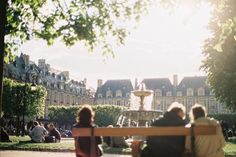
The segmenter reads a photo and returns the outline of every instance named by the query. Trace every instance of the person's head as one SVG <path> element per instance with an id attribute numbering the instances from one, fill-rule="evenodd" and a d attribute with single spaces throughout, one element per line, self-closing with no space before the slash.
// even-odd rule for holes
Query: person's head
<path id="1" fill-rule="evenodd" d="M 107 128 L 113 128 L 113 125 L 108 125 Z"/>
<path id="2" fill-rule="evenodd" d="M 33 125 L 36 126 L 40 125 L 39 124 L 39 122 L 35 121 L 34 121 Z"/>
<path id="3" fill-rule="evenodd" d="M 54 129 L 55 127 L 53 123 L 50 123 L 48 126 L 48 130 L 50 130 L 50 131 Z"/>
<path id="4" fill-rule="evenodd" d="M 184 106 L 182 106 L 184 105 L 177 102 L 175 102 L 171 104 L 167 110 L 169 112 L 174 112 L 180 117 L 183 119 L 185 118 L 185 110 L 186 110 Z"/>
<path id="5" fill-rule="evenodd" d="M 95 113 L 93 111 L 91 106 L 89 105 L 83 105 L 77 114 L 77 122 L 85 125 L 89 125 L 93 122 Z"/>
<path id="6" fill-rule="evenodd" d="M 195 121 L 197 119 L 202 117 L 206 117 L 207 115 L 206 109 L 205 106 L 199 104 L 195 104 L 195 105 L 191 107 L 190 113 L 190 117 L 191 121 Z"/>

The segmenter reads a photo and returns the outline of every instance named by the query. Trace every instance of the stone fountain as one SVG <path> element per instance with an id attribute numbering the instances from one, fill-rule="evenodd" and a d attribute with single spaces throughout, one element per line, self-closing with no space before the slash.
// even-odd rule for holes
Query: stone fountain
<path id="1" fill-rule="evenodd" d="M 144 99 L 149 96 L 152 95 L 153 91 L 149 90 L 146 89 L 144 83 L 141 83 L 139 86 L 138 90 L 131 91 L 134 96 L 139 98 L 140 100 L 139 104 L 138 109 L 133 109 L 132 106 L 137 104 L 129 104 L 131 105 L 129 110 L 123 111 L 122 114 L 123 118 L 128 119 L 129 127 L 130 125 L 130 124 L 133 120 L 136 124 L 136 126 L 145 126 L 149 125 L 149 122 L 154 119 L 158 118 L 162 112 L 162 111 L 147 109 L 149 108 L 145 106 L 148 105 L 150 106 L 152 104 L 146 104 L 144 103 Z M 122 124 L 124 120 L 125 119 L 122 120 Z"/>

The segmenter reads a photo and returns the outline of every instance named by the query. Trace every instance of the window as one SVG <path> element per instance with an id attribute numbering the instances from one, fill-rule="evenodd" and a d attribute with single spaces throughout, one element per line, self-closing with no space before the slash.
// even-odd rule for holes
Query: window
<path id="1" fill-rule="evenodd" d="M 166 96 L 172 96 L 172 92 L 170 91 L 169 90 L 166 94 Z"/>
<path id="2" fill-rule="evenodd" d="M 210 90 L 210 95 L 213 96 L 214 94 L 212 90 Z"/>
<path id="3" fill-rule="evenodd" d="M 205 94 L 205 90 L 203 88 L 199 88 L 198 91 L 198 96 L 204 96 Z"/>
<path id="4" fill-rule="evenodd" d="M 177 96 L 182 96 L 182 91 L 177 91 Z"/>
<path id="5" fill-rule="evenodd" d="M 155 92 L 156 96 L 162 96 L 162 91 L 159 89 L 158 88 Z"/>
<path id="6" fill-rule="evenodd" d="M 65 103 L 64 102 L 64 101 L 63 97 L 64 99 L 63 94 L 62 92 L 60 97 L 61 99 L 61 104 Z"/>
<path id="7" fill-rule="evenodd" d="M 54 92 L 54 102 L 57 102 L 57 92 Z"/>
<path id="8" fill-rule="evenodd" d="M 116 97 L 122 97 L 122 91 L 121 90 L 117 90 L 116 93 Z"/>
<path id="9" fill-rule="evenodd" d="M 187 91 L 187 96 L 193 96 L 193 89 L 192 88 L 188 88 Z"/>
<path id="10" fill-rule="evenodd" d="M 70 98 L 68 94 L 67 97 L 67 104 L 70 104 Z"/>
<path id="11" fill-rule="evenodd" d="M 98 98 L 102 98 L 103 97 L 101 93 L 99 93 L 98 96 Z"/>
<path id="12" fill-rule="evenodd" d="M 119 101 L 118 100 L 116 104 L 119 106 L 121 105 L 121 102 Z"/>
<path id="13" fill-rule="evenodd" d="M 110 90 L 109 89 L 106 93 L 106 97 L 108 98 L 112 98 L 112 91 Z"/>
<path id="14" fill-rule="evenodd" d="M 130 97 L 130 93 L 126 93 L 126 96 L 127 98 Z"/>

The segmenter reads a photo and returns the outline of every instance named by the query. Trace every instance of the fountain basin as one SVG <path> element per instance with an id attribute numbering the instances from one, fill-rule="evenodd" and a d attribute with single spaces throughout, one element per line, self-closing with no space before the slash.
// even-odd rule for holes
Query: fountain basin
<path id="1" fill-rule="evenodd" d="M 139 90 L 132 91 L 133 94 L 138 97 L 144 97 L 148 96 L 152 94 L 152 91 L 150 90 L 144 90 L 146 91 L 143 90 L 139 91 L 141 90 Z"/>
<path id="2" fill-rule="evenodd" d="M 141 110 L 142 111 L 138 110 L 126 110 L 128 111 L 124 111 L 123 110 L 122 115 L 128 119 L 130 119 L 136 121 L 141 121 L 139 120 L 146 121 L 150 121 L 157 118 L 163 113 L 162 111 L 154 110 L 147 110 L 149 111 Z"/>

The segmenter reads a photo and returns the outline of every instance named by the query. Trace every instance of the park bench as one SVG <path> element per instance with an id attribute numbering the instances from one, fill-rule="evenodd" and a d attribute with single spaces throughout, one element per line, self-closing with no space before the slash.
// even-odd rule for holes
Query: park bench
<path id="1" fill-rule="evenodd" d="M 191 127 L 174 126 L 172 127 L 134 127 L 114 128 L 94 128 L 93 132 L 91 128 L 74 128 L 72 129 L 72 133 L 73 137 L 84 136 L 95 136 L 174 136 L 178 135 L 189 136 L 192 134 Z M 194 136 L 197 135 L 212 135 L 216 134 L 216 127 L 214 126 L 195 126 L 193 129 Z M 135 157 L 137 156 L 138 150 L 140 146 L 141 141 L 136 141 L 134 140 L 131 145 L 132 151 L 132 156 Z"/>

